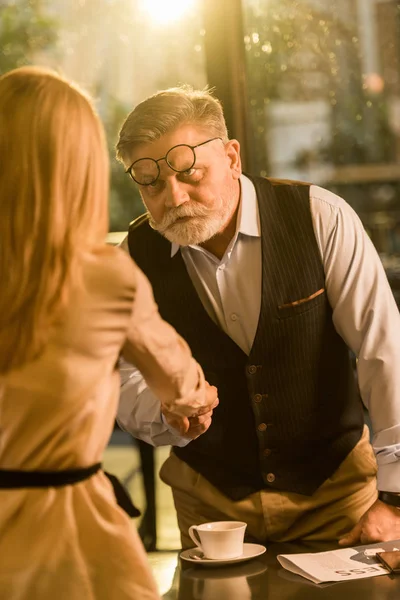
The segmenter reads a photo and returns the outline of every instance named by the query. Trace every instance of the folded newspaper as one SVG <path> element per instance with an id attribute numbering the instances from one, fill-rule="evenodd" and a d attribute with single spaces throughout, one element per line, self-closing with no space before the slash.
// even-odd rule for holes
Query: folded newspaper
<path id="1" fill-rule="evenodd" d="M 386 570 L 375 556 L 377 552 L 400 550 L 400 540 L 386 542 L 322 552 L 278 555 L 277 558 L 282 567 L 315 583 L 345 581 L 388 574 Z"/>

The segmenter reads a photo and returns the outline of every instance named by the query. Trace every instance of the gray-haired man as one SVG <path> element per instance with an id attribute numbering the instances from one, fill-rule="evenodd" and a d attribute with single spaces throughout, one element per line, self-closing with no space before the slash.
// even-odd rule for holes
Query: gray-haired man
<path id="1" fill-rule="evenodd" d="M 210 383 L 217 386 L 220 403 L 205 433 L 190 443 L 168 426 L 168 419 L 160 417 L 160 406 L 135 370 L 121 397 L 119 421 L 131 433 L 156 444 L 158 440 L 176 445 L 161 471 L 161 477 L 172 487 L 184 548 L 192 544 L 186 531 L 191 524 L 222 519 L 246 520 L 250 537 L 255 540 L 339 539 L 346 545 L 400 538 L 400 369 L 400 317 L 380 261 L 355 212 L 340 198 L 326 190 L 312 185 L 242 175 L 239 142 L 229 139 L 220 103 L 209 93 L 181 88 L 163 91 L 139 104 L 124 122 L 117 147 L 119 158 L 139 188 L 147 213 L 131 225 L 126 243 L 129 251 L 151 281 L 161 314 L 188 342 Z M 357 355 L 359 384 L 363 402 L 368 406 L 375 433 L 374 446 L 378 461 L 378 487 L 383 493 L 377 501 L 376 463 L 364 423 L 362 406 L 356 393 L 348 348 Z"/>

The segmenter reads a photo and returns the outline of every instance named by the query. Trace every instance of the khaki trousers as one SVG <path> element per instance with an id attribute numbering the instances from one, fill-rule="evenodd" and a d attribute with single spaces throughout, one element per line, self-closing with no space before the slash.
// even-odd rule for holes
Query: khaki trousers
<path id="1" fill-rule="evenodd" d="M 369 441 L 369 432 L 366 425 L 361 439 L 332 476 L 325 481 L 311 497 L 291 492 L 277 492 L 265 490 L 255 493 L 239 501 L 234 501 L 224 495 L 201 475 L 172 453 L 162 466 L 160 473 L 161 479 L 172 488 L 183 548 L 189 548 L 194 545 L 188 534 L 188 529 L 190 525 L 219 520 L 239 520 L 247 523 L 246 540 L 254 542 L 306 540 L 310 541 L 323 540 L 336 540 L 351 529 L 377 498 L 376 481 L 377 468 L 373 451 Z"/>

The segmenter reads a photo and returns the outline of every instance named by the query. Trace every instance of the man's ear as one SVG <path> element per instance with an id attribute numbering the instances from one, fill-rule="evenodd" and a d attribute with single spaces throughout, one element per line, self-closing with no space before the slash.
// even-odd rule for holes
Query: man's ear
<path id="1" fill-rule="evenodd" d="M 240 153 L 240 145 L 239 141 L 235 139 L 230 139 L 225 146 L 226 154 L 230 162 L 230 168 L 234 179 L 239 179 L 242 172 L 241 160 Z"/>

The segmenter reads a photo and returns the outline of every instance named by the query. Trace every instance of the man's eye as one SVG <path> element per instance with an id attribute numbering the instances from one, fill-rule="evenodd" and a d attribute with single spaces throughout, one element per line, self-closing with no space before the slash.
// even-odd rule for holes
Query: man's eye
<path id="1" fill-rule="evenodd" d="M 190 168 L 192 169 L 189 169 L 183 172 L 183 175 L 186 176 L 190 177 L 191 176 L 195 174 L 196 173 L 196 169 L 194 168 Z"/>
<path id="2" fill-rule="evenodd" d="M 185 171 L 180 174 L 180 179 L 185 181 L 185 180 L 190 183 L 196 183 L 198 182 L 202 179 L 203 173 L 202 169 L 196 168 L 192 168 Z"/>
<path id="3" fill-rule="evenodd" d="M 155 192 L 161 190 L 164 184 L 164 183 L 162 180 L 158 179 L 157 180 L 146 185 L 145 188 L 146 189 L 151 192 Z"/>

